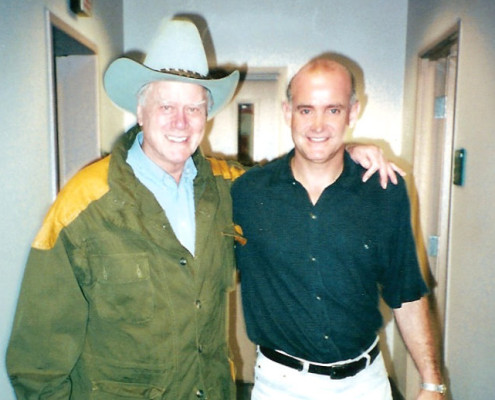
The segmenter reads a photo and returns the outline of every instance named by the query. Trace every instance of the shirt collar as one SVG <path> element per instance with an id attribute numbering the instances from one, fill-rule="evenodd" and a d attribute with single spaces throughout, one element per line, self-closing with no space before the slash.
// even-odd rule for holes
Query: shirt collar
<path id="1" fill-rule="evenodd" d="M 343 171 L 336 181 L 332 185 L 348 188 L 352 186 L 356 179 L 356 177 L 361 177 L 363 172 L 359 173 L 355 170 L 363 168 L 353 162 L 346 150 L 344 153 L 344 167 Z M 291 160 L 294 156 L 295 150 L 293 149 L 281 158 L 278 168 L 278 170 L 272 177 L 272 185 L 281 184 L 292 183 L 296 181 L 291 168 Z"/>
<path id="2" fill-rule="evenodd" d="M 143 151 L 141 145 L 143 141 L 143 133 L 139 132 L 134 142 L 128 152 L 127 159 L 127 163 L 132 167 L 136 174 L 144 176 L 148 179 L 165 184 L 175 184 L 175 181 L 170 174 L 165 171 L 150 159 Z M 179 184 L 193 181 L 197 174 L 197 170 L 191 156 L 186 160 Z"/>

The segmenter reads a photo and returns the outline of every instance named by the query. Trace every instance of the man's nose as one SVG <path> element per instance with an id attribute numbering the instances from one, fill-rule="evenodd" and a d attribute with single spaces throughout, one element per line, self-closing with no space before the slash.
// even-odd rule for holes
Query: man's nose
<path id="1" fill-rule="evenodd" d="M 177 129 L 184 129 L 188 124 L 186 110 L 184 107 L 180 107 L 178 108 L 177 108 L 174 120 L 174 124 Z"/>
<path id="2" fill-rule="evenodd" d="M 319 132 L 323 131 L 325 124 L 325 120 L 324 115 L 320 113 L 316 113 L 314 117 L 312 127 L 315 132 Z"/>

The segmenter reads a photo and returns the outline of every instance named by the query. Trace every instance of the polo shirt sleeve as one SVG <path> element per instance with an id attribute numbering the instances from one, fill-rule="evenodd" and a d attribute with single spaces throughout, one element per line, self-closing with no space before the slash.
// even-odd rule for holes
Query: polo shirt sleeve
<path id="1" fill-rule="evenodd" d="M 392 189 L 393 196 L 391 196 L 393 201 L 390 205 L 390 209 L 393 210 L 390 214 L 390 220 L 393 234 L 390 235 L 387 252 L 387 268 L 382 269 L 381 286 L 382 296 L 386 303 L 392 308 L 400 308 L 403 303 L 414 301 L 419 299 L 426 294 L 428 290 L 422 275 L 419 265 L 416 251 L 416 247 L 411 225 L 411 217 L 409 200 L 404 182 L 402 179 L 400 184 Z"/>

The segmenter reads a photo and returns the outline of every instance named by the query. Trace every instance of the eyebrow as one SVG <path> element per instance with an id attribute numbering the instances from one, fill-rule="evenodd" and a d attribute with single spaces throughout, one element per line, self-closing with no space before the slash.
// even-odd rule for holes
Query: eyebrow
<path id="1" fill-rule="evenodd" d="M 172 100 L 161 99 L 161 100 L 157 101 L 161 104 L 178 104 L 176 101 Z M 191 103 L 185 104 L 188 106 L 199 106 L 207 103 L 206 100 L 202 100 L 202 101 Z"/>
<path id="2" fill-rule="evenodd" d="M 342 104 L 330 104 L 323 106 L 327 109 L 330 108 L 336 108 L 343 109 L 347 107 Z M 296 108 L 298 110 L 308 108 L 315 109 L 313 108 L 319 107 L 314 105 L 308 104 L 310 105 L 303 104 L 299 104 L 301 105 L 297 105 Z"/>

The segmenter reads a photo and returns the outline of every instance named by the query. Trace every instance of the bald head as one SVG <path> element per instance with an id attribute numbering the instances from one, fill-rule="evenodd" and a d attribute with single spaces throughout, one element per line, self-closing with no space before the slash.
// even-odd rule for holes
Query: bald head
<path id="1" fill-rule="evenodd" d="M 316 58 L 310 61 L 301 68 L 292 78 L 287 88 L 287 96 L 288 102 L 292 102 L 293 88 L 299 84 L 309 76 L 318 74 L 335 73 L 339 73 L 347 75 L 349 86 L 349 97 L 351 105 L 357 102 L 355 83 L 355 78 L 351 71 L 343 64 L 333 59 L 320 57 L 322 58 Z"/>

